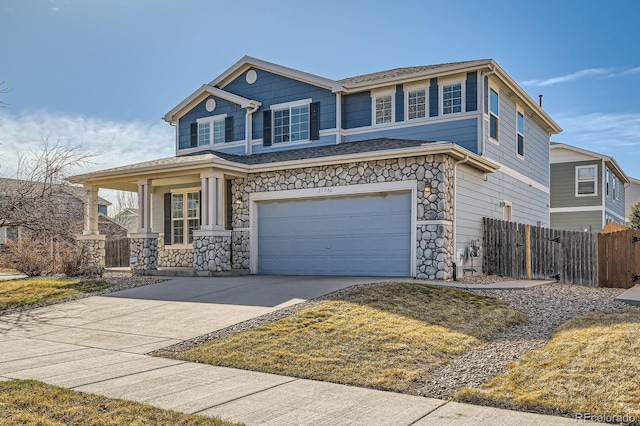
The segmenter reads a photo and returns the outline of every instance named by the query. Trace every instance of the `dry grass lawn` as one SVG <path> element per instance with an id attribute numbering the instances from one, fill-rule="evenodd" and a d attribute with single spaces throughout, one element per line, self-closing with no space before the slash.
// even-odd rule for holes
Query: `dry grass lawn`
<path id="1" fill-rule="evenodd" d="M 57 425 L 194 425 L 230 426 L 234 424 L 216 419 L 179 413 L 133 402 L 108 398 L 69 390 L 33 381 L 12 380 L 0 383 L 0 423 L 5 424 L 40 425 L 52 426 Z"/>
<path id="2" fill-rule="evenodd" d="M 0 281 L 0 311 L 41 302 L 64 298 L 70 296 L 102 290 L 112 285 L 102 280 L 88 280 L 84 281 L 70 280 L 42 279 L 22 279 L 20 280 Z"/>
<path id="3" fill-rule="evenodd" d="M 542 412 L 574 414 L 579 413 L 588 413 L 592 415 L 623 416 L 635 416 L 636 422 L 640 423 L 640 310 L 630 310 L 625 312 L 594 313 L 579 317 L 565 323 L 545 346 L 526 355 L 505 374 L 494 379 L 480 389 L 466 389 L 458 393 L 457 399 L 462 401 Z"/>
<path id="4" fill-rule="evenodd" d="M 523 315 L 509 308 L 501 302 L 453 289 L 416 284 L 395 284 L 369 287 L 357 291 L 339 300 L 329 300 L 299 311 L 287 318 L 188 350 L 177 355 L 179 359 L 299 377 L 401 392 L 415 392 L 420 386 L 421 377 L 448 362 L 454 357 L 471 349 L 499 330 L 524 320 Z"/>

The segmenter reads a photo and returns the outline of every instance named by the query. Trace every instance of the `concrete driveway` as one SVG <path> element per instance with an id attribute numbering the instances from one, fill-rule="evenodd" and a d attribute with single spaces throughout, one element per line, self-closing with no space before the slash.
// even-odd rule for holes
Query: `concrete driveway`
<path id="1" fill-rule="evenodd" d="M 100 349 L 114 350 L 142 354 L 221 329 L 290 305 L 359 283 L 385 280 L 367 278 L 246 276 L 222 278 L 182 278 L 170 280 L 163 283 L 126 290 L 103 296 L 88 298 L 11 315 L 0 317 L 0 336 L 25 337 L 42 341 L 70 344 Z"/>

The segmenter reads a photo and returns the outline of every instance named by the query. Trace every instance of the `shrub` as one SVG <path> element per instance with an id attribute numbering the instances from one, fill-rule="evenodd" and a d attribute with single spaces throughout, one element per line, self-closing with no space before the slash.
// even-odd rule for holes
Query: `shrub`
<path id="1" fill-rule="evenodd" d="M 86 247 L 82 245 L 79 245 L 67 242 L 60 242 L 56 252 L 56 270 L 68 277 L 79 276 L 85 276 L 98 277 L 102 276 L 104 269 L 100 267 L 90 267 L 86 265 L 85 259 L 87 258 Z"/>
<path id="2" fill-rule="evenodd" d="M 42 241 L 26 239 L 22 239 L 16 242 L 8 240 L 0 256 L 0 266 L 15 269 L 29 277 L 38 276 L 49 273 L 54 269 L 50 253 L 46 245 Z"/>

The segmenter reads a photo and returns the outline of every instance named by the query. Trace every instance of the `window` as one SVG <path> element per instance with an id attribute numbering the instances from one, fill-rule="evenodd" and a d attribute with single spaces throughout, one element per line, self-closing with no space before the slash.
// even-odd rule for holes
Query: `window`
<path id="1" fill-rule="evenodd" d="M 172 224 L 172 244 L 191 244 L 193 241 L 193 231 L 198 229 L 200 222 L 200 197 L 199 192 L 188 192 L 184 193 L 172 193 L 172 208 L 171 212 Z"/>
<path id="2" fill-rule="evenodd" d="M 614 201 L 617 200 L 617 178 L 614 176 L 612 176 L 612 197 Z"/>
<path id="3" fill-rule="evenodd" d="M 518 110 L 517 115 L 517 154 L 520 156 L 524 156 L 525 131 L 525 127 L 524 114 Z"/>
<path id="4" fill-rule="evenodd" d="M 375 124 L 389 123 L 393 122 L 393 109 L 392 94 L 387 94 L 389 95 L 384 95 L 375 97 Z"/>
<path id="5" fill-rule="evenodd" d="M 276 143 L 305 140 L 309 140 L 309 104 L 304 105 L 299 105 L 273 111 L 273 142 Z"/>
<path id="6" fill-rule="evenodd" d="M 407 94 L 407 116 L 409 120 L 426 117 L 426 89 L 419 89 L 421 90 L 409 91 Z"/>
<path id="7" fill-rule="evenodd" d="M 592 166 L 580 166 L 576 167 L 576 196 L 584 196 L 597 195 L 596 178 L 596 171 L 597 167 L 594 165 Z"/>
<path id="8" fill-rule="evenodd" d="M 490 89 L 490 97 L 489 101 L 490 105 L 490 131 L 489 136 L 493 139 L 497 141 L 499 133 L 498 134 L 499 114 L 499 94 L 494 89 Z"/>
<path id="9" fill-rule="evenodd" d="M 610 182 L 611 178 L 610 171 L 608 168 L 605 171 L 605 187 L 606 195 L 609 195 L 610 193 Z"/>
<path id="10" fill-rule="evenodd" d="M 198 128 L 198 146 L 205 146 L 213 144 L 225 143 L 225 122 L 226 114 L 212 117 L 206 117 L 197 120 Z"/>
<path id="11" fill-rule="evenodd" d="M 442 89 L 442 96 L 443 114 L 447 114 L 456 113 L 462 112 L 462 83 L 456 83 L 452 84 L 444 85 Z"/>

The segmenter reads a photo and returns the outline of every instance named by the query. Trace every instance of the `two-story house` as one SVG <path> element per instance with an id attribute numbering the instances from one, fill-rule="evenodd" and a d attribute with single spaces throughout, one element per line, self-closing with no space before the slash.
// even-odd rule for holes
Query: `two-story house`
<path id="1" fill-rule="evenodd" d="M 590 232 L 600 232 L 610 222 L 625 225 L 625 187 L 629 185 L 630 180 L 614 158 L 568 144 L 552 142 L 550 161 L 551 190 L 550 216 L 552 228 Z"/>
<path id="2" fill-rule="evenodd" d="M 480 245 L 483 216 L 536 224 L 549 224 L 549 139 L 562 128 L 492 59 L 394 69 L 340 80 L 335 80 L 245 56 L 219 76 L 195 90 L 163 117 L 175 130 L 176 156 L 75 176 L 71 181 L 84 184 L 93 200 L 99 187 L 138 192 L 139 204 L 138 233 L 131 235 L 134 269 L 192 265 L 198 276 L 226 272 L 271 274 L 412 276 L 433 279 L 448 279 L 473 265 L 479 271 L 482 260 L 471 257 L 469 247 Z M 82 240 L 99 250 L 101 238 L 89 216 Z"/>

